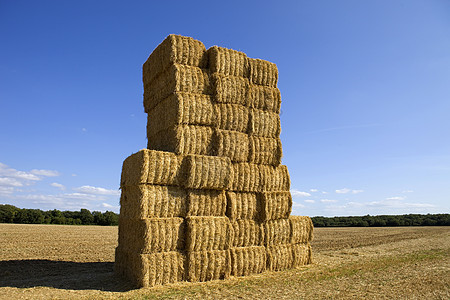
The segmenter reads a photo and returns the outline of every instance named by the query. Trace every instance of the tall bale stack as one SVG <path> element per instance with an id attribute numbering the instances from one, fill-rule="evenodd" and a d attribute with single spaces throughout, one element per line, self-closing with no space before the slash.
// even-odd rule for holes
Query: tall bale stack
<path id="1" fill-rule="evenodd" d="M 248 58 L 244 53 L 216 46 L 207 49 L 201 42 L 188 37 L 169 35 L 152 53 L 143 66 L 144 108 L 148 116 L 147 129 L 148 147 L 132 155 L 123 162 L 121 185 L 122 192 L 119 226 L 119 245 L 116 250 L 116 271 L 128 278 L 139 287 L 159 285 L 181 281 L 204 281 L 260 273 L 266 270 L 276 271 L 308 264 L 311 260 L 312 223 L 310 218 L 290 216 L 292 205 L 289 174 L 286 166 L 280 164 L 282 155 L 280 116 L 281 95 L 277 86 L 278 72 L 275 64 L 263 60 Z"/>

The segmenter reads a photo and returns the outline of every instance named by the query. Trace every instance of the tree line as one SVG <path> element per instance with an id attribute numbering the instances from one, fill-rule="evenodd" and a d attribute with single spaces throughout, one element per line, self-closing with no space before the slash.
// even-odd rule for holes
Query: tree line
<path id="1" fill-rule="evenodd" d="M 396 226 L 450 226 L 450 214 L 408 214 L 406 215 L 382 215 L 372 216 L 368 215 L 364 216 L 334 217 L 325 217 L 319 216 L 311 218 L 315 227 L 373 227 Z"/>

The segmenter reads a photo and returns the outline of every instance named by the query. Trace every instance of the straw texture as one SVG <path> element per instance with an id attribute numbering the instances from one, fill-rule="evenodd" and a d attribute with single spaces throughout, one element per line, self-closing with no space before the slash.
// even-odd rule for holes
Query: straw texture
<path id="1" fill-rule="evenodd" d="M 293 267 L 294 260 L 293 249 L 292 244 L 284 244 L 282 245 L 271 246 L 267 247 L 267 269 L 271 271 L 279 271 L 289 269 Z"/>
<path id="2" fill-rule="evenodd" d="M 281 99 L 281 95 L 279 89 L 275 88 L 257 85 L 251 84 L 249 93 L 250 97 L 250 107 L 267 111 L 273 112 L 278 114 L 280 113 Z"/>
<path id="3" fill-rule="evenodd" d="M 244 133 L 234 131 L 215 129 L 213 137 L 213 153 L 218 156 L 229 157 L 232 162 L 244 162 L 248 161 L 249 153 L 249 136 Z"/>
<path id="4" fill-rule="evenodd" d="M 290 243 L 291 237 L 291 228 L 290 223 L 288 219 L 280 219 L 268 221 L 264 223 L 265 241 L 266 246 L 270 246 Z"/>
<path id="5" fill-rule="evenodd" d="M 250 135 L 249 138 L 249 162 L 259 164 L 265 164 L 270 165 L 277 166 L 281 163 L 282 153 L 282 147 L 280 138 L 270 138 Z"/>
<path id="6" fill-rule="evenodd" d="M 186 236 L 186 250 L 189 251 L 218 250 L 230 249 L 230 245 L 233 240 L 234 234 L 230 221 L 227 217 L 200 217 L 190 217 L 186 218 L 187 225 Z"/>
<path id="7" fill-rule="evenodd" d="M 207 52 L 209 59 L 209 67 L 212 72 L 218 72 L 227 75 L 244 77 L 248 77 L 248 69 L 247 58 L 246 54 L 238 51 L 217 46 L 213 46 L 207 50 Z"/>
<path id="8" fill-rule="evenodd" d="M 267 165 L 260 165 L 259 169 L 260 171 L 260 182 L 261 186 L 260 191 L 289 191 L 290 187 L 290 179 L 287 167 L 284 165 L 280 165 L 276 167 L 271 166 Z"/>
<path id="9" fill-rule="evenodd" d="M 307 243 L 312 241 L 313 237 L 313 224 L 311 218 L 306 216 L 290 216 L 289 219 L 291 226 L 292 235 L 291 239 L 291 243 L 297 244 L 298 243 Z"/>
<path id="10" fill-rule="evenodd" d="M 229 278 L 231 273 L 231 259 L 229 250 L 210 250 L 208 251 L 202 251 L 188 252 L 187 273 L 188 281 L 193 282 L 205 281 Z"/>
<path id="11" fill-rule="evenodd" d="M 227 200 L 227 215 L 231 220 L 240 219 L 255 219 L 257 215 L 257 198 L 255 193 L 234 192 L 228 191 L 226 192 Z"/>
<path id="12" fill-rule="evenodd" d="M 249 106 L 250 100 L 250 96 L 249 81 L 247 78 L 232 76 L 228 76 L 218 73 L 213 73 L 211 76 L 211 80 L 212 92 L 215 102 L 222 103 L 241 104 L 239 105 Z"/>
<path id="13" fill-rule="evenodd" d="M 224 190 L 189 190 L 188 195 L 187 216 L 225 216 L 226 212 L 227 201 Z"/>
<path id="14" fill-rule="evenodd" d="M 291 213 L 292 207 L 292 199 L 290 191 L 278 191 L 276 192 L 266 192 L 258 193 L 257 196 L 258 205 L 260 216 L 260 221 L 266 221 L 278 219 L 287 219 Z"/>
<path id="15" fill-rule="evenodd" d="M 293 267 L 297 267 L 309 264 L 312 262 L 311 247 L 309 243 L 305 244 L 294 244 L 292 245 L 293 259 Z"/>
<path id="16" fill-rule="evenodd" d="M 256 164 L 244 163 L 232 163 L 233 174 L 233 178 L 231 186 L 231 191 L 246 192 L 256 192 L 261 191 L 261 177 L 260 166 Z"/>
<path id="17" fill-rule="evenodd" d="M 245 276 L 253 274 L 258 274 L 262 272 L 266 269 L 266 259 L 267 261 L 266 248 L 263 246 L 252 246 L 250 247 L 234 247 L 230 249 L 231 257 L 231 275 L 236 276 Z"/>
<path id="18" fill-rule="evenodd" d="M 259 246 L 264 245 L 264 229 L 263 224 L 257 222 L 252 220 L 241 219 L 231 222 L 233 228 L 234 234 L 234 239 L 232 245 L 234 247 L 238 247 Z"/>
<path id="19" fill-rule="evenodd" d="M 274 113 L 272 112 L 254 109 L 250 111 L 249 133 L 254 135 L 274 138 L 278 138 L 281 131 L 280 118 L 278 113 Z"/>
<path id="20" fill-rule="evenodd" d="M 250 83 L 260 85 L 277 88 L 278 72 L 277 68 L 275 64 L 264 60 L 248 58 L 249 69 L 250 75 Z"/>
<path id="21" fill-rule="evenodd" d="M 219 103 L 215 105 L 215 114 L 217 122 L 217 127 L 220 129 L 236 131 L 242 132 L 246 133 L 248 129 L 249 117 L 250 112 L 248 108 L 242 105 L 236 104 L 229 104 Z"/>
<path id="22" fill-rule="evenodd" d="M 182 183 L 186 188 L 197 189 L 219 189 L 217 190 L 227 189 L 232 179 L 231 160 L 227 157 L 208 156 L 198 155 L 188 155 L 183 159 L 182 166 Z"/>

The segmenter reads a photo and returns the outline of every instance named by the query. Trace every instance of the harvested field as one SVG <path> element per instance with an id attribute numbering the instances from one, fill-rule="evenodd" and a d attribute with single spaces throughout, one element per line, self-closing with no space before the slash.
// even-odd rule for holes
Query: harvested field
<path id="1" fill-rule="evenodd" d="M 320 299 L 326 298 L 339 299 L 370 298 L 387 299 L 450 299 L 450 227 L 351 228 L 319 228 L 314 230 L 313 251 L 313 264 L 295 269 L 278 272 L 267 272 L 246 277 L 232 277 L 226 280 L 197 283 L 177 283 L 159 287 L 132 290 L 127 283 L 116 277 L 113 272 L 114 251 L 117 244 L 117 227 L 46 225 L 28 225 L 0 224 L 0 298 L 5 299 L 27 298 L 32 299 L 128 298 L 139 299 L 203 299 L 207 298 L 224 299 L 297 299 L 301 298 Z"/>

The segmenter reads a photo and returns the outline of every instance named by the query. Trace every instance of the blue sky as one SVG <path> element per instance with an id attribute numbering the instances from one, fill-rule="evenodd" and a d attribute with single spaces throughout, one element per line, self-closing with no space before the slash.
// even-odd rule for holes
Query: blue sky
<path id="1" fill-rule="evenodd" d="M 28 208 L 75 210 L 82 208 L 118 211 L 120 173 L 123 159 L 146 146 L 146 116 L 143 109 L 141 68 L 150 53 L 170 33 L 191 36 L 203 42 L 207 48 L 216 45 L 243 51 L 250 57 L 266 59 L 277 64 L 279 71 L 279 87 L 282 95 L 281 120 L 284 163 L 289 167 L 294 205 L 292 214 L 317 216 L 423 213 L 450 213 L 450 1 L 230 1 L 217 3 L 209 1 L 2 1 L 0 6 L 0 202 Z"/>

